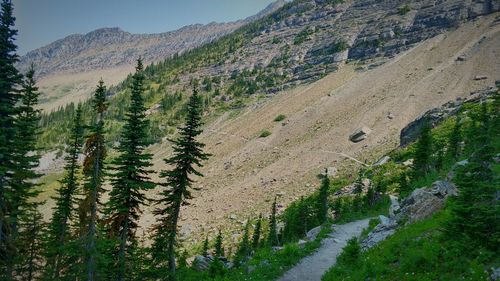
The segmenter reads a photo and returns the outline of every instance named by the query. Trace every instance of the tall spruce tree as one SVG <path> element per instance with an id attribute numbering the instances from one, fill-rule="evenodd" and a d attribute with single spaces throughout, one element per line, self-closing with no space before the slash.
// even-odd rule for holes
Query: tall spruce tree
<path id="1" fill-rule="evenodd" d="M 85 221 L 87 222 L 85 241 L 87 276 L 87 280 L 96 280 L 96 272 L 97 254 L 96 247 L 98 231 L 97 228 L 99 200 L 100 196 L 104 191 L 102 186 L 104 181 L 104 159 L 106 155 L 104 132 L 104 115 L 107 108 L 106 97 L 106 88 L 102 79 L 98 83 L 92 102 L 93 107 L 97 120 L 91 127 L 91 131 L 85 143 L 85 157 L 83 165 L 83 171 L 85 178 L 84 191 L 85 197 L 81 204 L 83 206 L 82 210 L 87 213 Z"/>
<path id="2" fill-rule="evenodd" d="M 214 248 L 215 252 L 214 253 L 215 257 L 224 257 L 225 255 L 223 244 L 223 238 L 221 230 L 219 228 L 218 234 L 216 238 Z"/>
<path id="3" fill-rule="evenodd" d="M 328 192 L 330 184 L 330 181 L 327 174 L 325 172 L 319 191 L 318 195 L 317 210 L 317 214 L 320 224 L 322 224 L 327 221 L 328 215 Z"/>
<path id="4" fill-rule="evenodd" d="M 262 227 L 262 214 L 260 214 L 258 219 L 256 223 L 252 239 L 252 247 L 254 250 L 258 248 L 260 244 L 261 235 Z"/>
<path id="5" fill-rule="evenodd" d="M 431 132 L 431 124 L 427 121 L 422 128 L 419 139 L 418 140 L 416 146 L 414 161 L 413 165 L 414 169 L 414 176 L 421 176 L 427 174 L 430 170 L 431 164 L 431 160 L 433 149 L 432 137 Z"/>
<path id="6" fill-rule="evenodd" d="M 20 219 L 26 219 L 27 217 L 23 215 L 35 204 L 29 200 L 38 194 L 34 188 L 38 185 L 34 182 L 40 175 L 33 170 L 38 165 L 39 157 L 36 151 L 36 138 L 38 134 L 38 124 L 40 117 L 40 110 L 35 109 L 38 99 L 39 94 L 38 89 L 35 84 L 33 65 L 27 73 L 20 94 L 20 103 L 17 108 L 17 115 L 14 124 L 16 129 L 15 134 L 16 144 L 11 153 L 14 166 L 11 177 L 8 181 L 9 187 L 6 191 L 6 196 L 9 200 L 9 226 L 14 247 L 11 257 L 17 259 L 18 252 L 23 252 L 22 248 L 27 246 L 18 239 L 19 232 L 24 230 L 18 228 L 21 223 Z"/>
<path id="7" fill-rule="evenodd" d="M 201 107 L 201 101 L 195 87 L 187 105 L 187 112 L 185 125 L 179 128 L 179 138 L 176 140 L 172 140 L 174 153 L 172 157 L 164 160 L 167 165 L 172 165 L 174 169 L 161 172 L 160 177 L 166 179 L 166 182 L 162 184 L 164 188 L 161 193 L 161 198 L 156 202 L 160 206 L 153 212 L 157 215 L 156 236 L 154 246 L 155 250 L 167 253 L 167 259 L 169 271 L 171 275 L 175 274 L 175 247 L 177 231 L 177 225 L 179 217 L 181 205 L 189 205 L 188 201 L 193 198 L 191 194 L 191 190 L 193 181 L 190 175 L 204 176 L 195 169 L 202 166 L 201 161 L 207 160 L 210 155 L 202 151 L 205 145 L 195 139 L 202 132 L 201 128 L 202 124 L 201 119 L 202 112 Z"/>
<path id="8" fill-rule="evenodd" d="M 272 205 L 271 214 L 269 222 L 269 231 L 268 242 L 270 246 L 278 246 L 279 242 L 277 230 L 277 198 L 275 197 Z"/>
<path id="9" fill-rule="evenodd" d="M 14 42 L 18 31 L 13 28 L 15 23 L 15 18 L 13 15 L 13 6 L 11 0 L 3 0 L 1 4 L 0 19 L 0 276 L 8 279 L 7 275 L 11 275 L 7 271 L 11 264 L 14 247 L 10 227 L 9 220 L 11 200 L 6 197 L 6 192 L 8 179 L 12 176 L 14 165 L 12 152 L 17 144 L 17 140 L 15 136 L 15 126 L 14 121 L 17 110 L 15 106 L 19 99 L 18 90 L 22 77 L 14 66 L 18 59 L 16 52 L 17 47 Z"/>
<path id="10" fill-rule="evenodd" d="M 46 255 L 47 261 L 46 275 L 51 278 L 58 279 L 61 267 L 61 263 L 67 260 L 67 256 L 64 255 L 64 249 L 70 237 L 70 223 L 75 213 L 75 206 L 77 202 L 75 196 L 79 187 L 79 180 L 78 175 L 80 166 L 78 162 L 78 157 L 81 152 L 83 143 L 82 108 L 80 103 L 75 112 L 70 137 L 67 144 L 63 179 L 60 182 L 61 186 L 56 192 L 56 196 L 54 197 L 55 205 L 51 221 L 49 227 L 48 247 Z"/>
<path id="11" fill-rule="evenodd" d="M 251 253 L 251 249 L 249 233 L 250 225 L 250 221 L 248 220 L 245 226 L 243 234 L 242 239 L 238 247 L 238 249 L 235 256 L 234 262 L 237 267 L 241 265 L 250 254 Z"/>
<path id="12" fill-rule="evenodd" d="M 453 129 L 450 134 L 448 142 L 448 148 L 447 152 L 450 159 L 454 160 L 458 159 L 459 155 L 460 155 L 461 151 L 460 145 L 462 140 L 462 130 L 461 125 L 462 127 L 461 116 L 458 112 Z"/>
<path id="13" fill-rule="evenodd" d="M 112 177 L 112 189 L 110 193 L 110 197 L 106 207 L 106 213 L 110 236 L 117 238 L 119 243 L 116 260 L 117 280 L 124 280 L 127 270 L 127 257 L 128 247 L 134 245 L 135 236 L 134 233 L 137 227 L 137 222 L 141 212 L 139 208 L 147 202 L 145 191 L 154 188 L 154 184 L 150 181 L 148 168 L 151 166 L 151 154 L 144 153 L 144 150 L 148 144 L 147 135 L 148 123 L 146 119 L 143 93 L 145 77 L 143 71 L 143 65 L 141 59 L 137 60 L 136 72 L 132 77 L 130 101 L 130 105 L 125 116 L 125 123 L 121 135 L 120 144 L 117 149 L 120 154 L 113 163 L 115 172 Z"/>

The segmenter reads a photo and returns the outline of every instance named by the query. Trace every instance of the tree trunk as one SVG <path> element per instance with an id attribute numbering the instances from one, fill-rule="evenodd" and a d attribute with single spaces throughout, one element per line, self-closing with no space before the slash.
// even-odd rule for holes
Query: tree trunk
<path id="1" fill-rule="evenodd" d="M 176 267 L 175 258 L 175 245 L 177 230 L 178 219 L 180 211 L 181 200 L 180 195 L 175 202 L 174 211 L 172 218 L 172 230 L 169 238 L 168 245 L 168 259 L 169 271 L 172 276 L 172 278 L 175 274 Z"/>
<path id="2" fill-rule="evenodd" d="M 121 234 L 120 241 L 120 246 L 118 258 L 118 265 L 119 269 L 118 276 L 118 281 L 123 281 L 125 276 L 125 260 L 126 246 L 128 234 L 129 224 L 129 218 L 128 213 L 125 219 L 125 223 Z"/>

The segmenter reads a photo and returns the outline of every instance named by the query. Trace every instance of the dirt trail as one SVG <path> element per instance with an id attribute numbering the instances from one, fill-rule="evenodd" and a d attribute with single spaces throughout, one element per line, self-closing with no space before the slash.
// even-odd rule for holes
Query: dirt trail
<path id="1" fill-rule="evenodd" d="M 319 281 L 325 272 L 336 263 L 337 256 L 342 252 L 342 250 L 346 245 L 348 240 L 354 236 L 358 237 L 364 228 L 368 227 L 370 219 L 364 219 L 341 225 L 332 225 L 333 231 L 328 238 L 323 239 L 321 247 L 313 254 L 305 258 L 297 265 L 285 273 L 278 281 Z"/>

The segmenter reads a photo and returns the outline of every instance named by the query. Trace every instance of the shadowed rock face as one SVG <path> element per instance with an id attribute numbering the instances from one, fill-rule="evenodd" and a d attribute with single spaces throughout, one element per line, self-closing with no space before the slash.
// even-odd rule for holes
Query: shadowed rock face
<path id="1" fill-rule="evenodd" d="M 196 24 L 184 27 L 175 31 L 156 34 L 132 34 L 124 31 L 119 28 L 101 28 L 85 34 L 74 34 L 32 51 L 21 57 L 17 67 L 24 73 L 33 62 L 37 68 L 37 75 L 41 77 L 56 73 L 73 73 L 111 68 L 126 64 L 132 64 L 140 55 L 148 63 L 162 60 L 174 54 L 183 52 L 219 38 L 250 22 L 265 16 L 279 8 L 285 4 L 284 0 L 278 0 L 257 14 L 248 18 L 234 22 L 226 23 L 210 23 L 206 25 Z"/>

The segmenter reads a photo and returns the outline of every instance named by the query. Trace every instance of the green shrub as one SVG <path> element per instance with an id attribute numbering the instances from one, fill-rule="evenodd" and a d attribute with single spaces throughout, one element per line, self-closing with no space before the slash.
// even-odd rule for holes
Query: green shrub
<path id="1" fill-rule="evenodd" d="M 262 130 L 259 136 L 260 138 L 264 138 L 270 136 L 272 133 L 271 132 L 267 130 L 263 130 L 263 132 Z"/>
<path id="2" fill-rule="evenodd" d="M 401 15 L 406 15 L 410 10 L 411 12 L 411 9 L 409 5 L 404 5 L 398 8 L 398 13 Z"/>
<path id="3" fill-rule="evenodd" d="M 276 117 L 274 120 L 275 122 L 279 122 L 284 120 L 286 117 L 285 115 L 281 114 L 277 116 Z"/>

